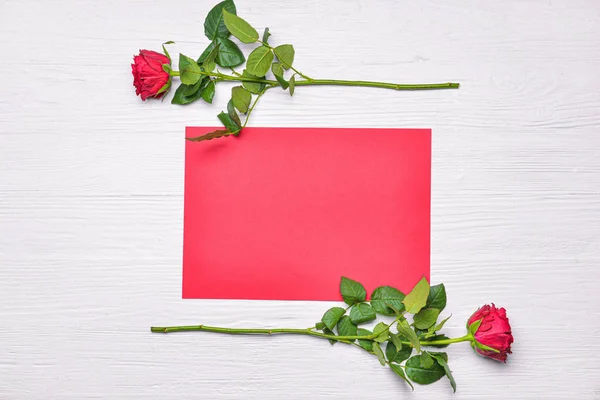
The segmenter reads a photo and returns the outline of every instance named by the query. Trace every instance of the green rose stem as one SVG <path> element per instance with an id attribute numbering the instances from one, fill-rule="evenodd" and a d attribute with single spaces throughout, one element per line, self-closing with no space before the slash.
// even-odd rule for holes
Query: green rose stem
<path id="1" fill-rule="evenodd" d="M 312 336 L 325 339 L 339 341 L 347 343 L 351 341 L 359 339 L 364 340 L 374 340 L 376 336 L 372 334 L 363 336 L 353 335 L 355 336 L 344 336 L 330 335 L 314 331 L 310 328 L 304 329 L 284 328 L 264 329 L 232 328 L 216 327 L 204 325 L 192 325 L 190 326 L 151 327 L 151 332 L 160 333 L 166 333 L 190 331 L 200 331 L 211 332 L 234 335 L 264 335 L 287 334 L 292 334 Z M 428 341 L 420 341 L 421 345 L 426 346 L 448 345 L 454 343 L 468 341 L 472 342 L 474 339 L 470 333 L 462 337 Z M 411 342 L 405 341 L 401 344 L 410 346 Z"/>
<path id="2" fill-rule="evenodd" d="M 366 87 L 386 88 L 396 90 L 427 90 L 450 89 L 455 89 L 459 88 L 459 83 L 448 82 L 444 83 L 422 84 L 399 84 L 383 82 L 367 81 L 357 81 L 326 79 L 306 79 L 296 81 L 294 86 L 311 86 L 324 85 L 343 86 Z M 249 77 L 245 77 L 237 75 L 229 75 L 218 73 L 208 73 L 200 72 L 197 74 L 213 77 L 225 81 L 232 81 L 260 83 L 275 86 L 280 86 L 279 82 L 272 80 L 257 79 Z M 170 76 L 180 76 L 179 71 L 171 71 Z"/>

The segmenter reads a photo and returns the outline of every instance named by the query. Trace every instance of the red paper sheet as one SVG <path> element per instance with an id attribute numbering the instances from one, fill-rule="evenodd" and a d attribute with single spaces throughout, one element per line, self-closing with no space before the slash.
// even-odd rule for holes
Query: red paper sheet
<path id="1" fill-rule="evenodd" d="M 183 276 L 183 298 L 310 300 L 340 300 L 339 281 L 342 275 L 363 283 L 369 294 L 379 285 L 392 285 L 407 293 L 422 276 L 429 278 L 430 246 L 430 201 L 431 131 L 422 129 L 310 128 L 245 128 L 240 137 L 186 143 Z M 192 127 L 185 130 L 188 137 L 198 136 L 213 129 Z"/>

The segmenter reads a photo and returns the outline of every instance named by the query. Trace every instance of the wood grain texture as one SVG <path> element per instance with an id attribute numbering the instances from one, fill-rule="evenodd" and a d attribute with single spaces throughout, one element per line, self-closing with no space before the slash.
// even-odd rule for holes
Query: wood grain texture
<path id="1" fill-rule="evenodd" d="M 4 0 L 0 5 L 0 74 L 4 77 L 0 99 L 0 399 L 177 399 L 359 399 L 368 398 L 529 399 L 600 398 L 600 372 L 596 355 L 600 350 L 600 85 L 600 4 L 597 0 L 389 1 L 238 1 L 239 12 L 257 28 L 270 27 L 273 44 L 294 43 L 298 68 L 314 76 L 404 82 L 461 81 L 459 91 L 408 93 L 356 88 L 298 88 L 293 99 L 284 93 L 268 93 L 253 116 L 252 126 L 298 126 L 433 127 L 432 280 L 446 283 L 449 293 L 449 334 L 462 335 L 465 318 L 482 303 L 493 301 L 508 308 L 516 339 L 510 363 L 502 366 L 472 355 L 467 345 L 450 348 L 450 363 L 459 386 L 455 396 L 446 380 L 411 392 L 377 361 L 349 348 L 303 337 L 226 337 L 210 334 L 151 335 L 150 324 L 197 323 L 236 326 L 309 326 L 330 304 L 315 302 L 182 301 L 180 297 L 181 269 L 184 125 L 214 125 L 230 88 L 220 87 L 213 106 L 177 107 L 158 102 L 141 103 L 134 95 L 128 64 L 138 48 L 157 48 L 166 40 L 177 41 L 171 51 L 198 55 L 206 45 L 201 26 L 212 0 L 78 2 L 67 0 Z"/>

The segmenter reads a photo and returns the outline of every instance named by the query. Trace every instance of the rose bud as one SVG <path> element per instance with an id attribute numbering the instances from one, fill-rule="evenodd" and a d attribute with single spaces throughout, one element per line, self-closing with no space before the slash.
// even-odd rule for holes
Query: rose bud
<path id="1" fill-rule="evenodd" d="M 475 312 L 469 319 L 467 324 L 469 331 L 474 337 L 475 341 L 472 344 L 474 350 L 482 356 L 505 362 L 507 358 L 507 354 L 511 354 L 511 345 L 514 341 L 511 330 L 511 327 L 504 308 L 496 308 L 494 304 L 490 305 L 486 304 Z"/>
<path id="2" fill-rule="evenodd" d="M 133 84 L 136 89 L 136 95 L 140 95 L 144 101 L 149 97 L 159 98 L 169 89 L 171 82 L 171 77 L 163 68 L 163 64 L 170 64 L 170 59 L 163 54 L 148 50 L 140 50 L 140 54 L 134 57 L 134 62 L 131 66 L 134 79 Z"/>

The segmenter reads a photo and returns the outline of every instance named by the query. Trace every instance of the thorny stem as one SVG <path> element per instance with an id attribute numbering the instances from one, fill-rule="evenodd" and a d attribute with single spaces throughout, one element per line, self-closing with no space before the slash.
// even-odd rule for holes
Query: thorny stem
<path id="1" fill-rule="evenodd" d="M 238 77 L 242 77 L 243 76 L 236 71 L 235 70 L 234 68 L 230 68 L 230 69 L 234 75 Z"/>
<path id="2" fill-rule="evenodd" d="M 193 326 L 183 326 L 161 327 L 151 327 L 151 332 L 166 333 L 186 331 L 203 331 L 230 334 L 236 334 L 249 335 L 256 334 L 263 335 L 286 334 L 293 334 L 314 336 L 325 339 L 330 339 L 340 341 L 349 341 L 359 339 L 372 339 L 374 335 L 364 336 L 342 336 L 330 335 L 306 329 L 280 328 L 274 329 L 263 329 L 229 328 L 215 327 L 203 325 L 197 325 Z"/>
<path id="3" fill-rule="evenodd" d="M 281 59 L 278 60 L 287 68 L 290 69 L 303 78 L 309 81 L 313 80 L 309 77 L 303 74 L 291 65 L 287 63 Z M 269 45 L 265 42 L 261 41 L 259 41 L 262 45 L 269 48 L 270 49 L 277 55 L 274 50 L 276 50 L 274 48 Z"/>
<path id="4" fill-rule="evenodd" d="M 343 336 L 331 335 L 315 331 L 310 328 L 305 329 L 283 328 L 270 329 L 262 328 L 258 329 L 248 328 L 230 328 L 216 327 L 204 325 L 193 325 L 191 326 L 152 327 L 150 332 L 161 333 L 167 333 L 189 331 L 202 331 L 236 335 L 264 335 L 287 334 L 292 334 L 312 336 L 324 339 L 334 340 L 350 344 L 356 339 L 369 340 L 373 340 L 376 335 L 350 336 Z M 420 341 L 421 345 L 425 346 L 442 345 L 474 340 L 472 334 L 468 334 L 462 337 L 430 341 Z M 403 345 L 411 346 L 410 342 L 402 341 Z M 396 321 L 393 321 L 387 328 L 391 327 Z"/>
<path id="5" fill-rule="evenodd" d="M 459 87 L 459 83 L 446 82 L 448 83 L 422 84 L 400 84 L 369 81 L 351 81 L 345 80 L 323 79 L 315 79 L 311 80 L 303 80 L 294 82 L 296 86 L 329 85 L 341 86 L 372 87 L 385 88 L 397 90 L 422 90 L 445 89 L 455 89 Z"/>
<path id="6" fill-rule="evenodd" d="M 295 86 L 317 86 L 324 85 L 343 86 L 366 87 L 371 87 L 384 88 L 396 90 L 423 90 L 446 89 L 456 89 L 460 87 L 459 83 L 448 82 L 444 83 L 410 84 L 401 84 L 372 81 L 358 81 L 327 79 L 315 79 L 309 78 L 292 68 L 298 74 L 304 78 L 304 80 L 299 80 L 295 82 Z M 215 77 L 224 81 L 232 81 L 262 83 L 272 86 L 280 86 L 279 82 L 275 80 L 260 79 L 249 77 L 223 74 L 218 72 L 200 72 L 197 74 Z M 179 71 L 171 71 L 170 76 L 179 76 Z"/>

